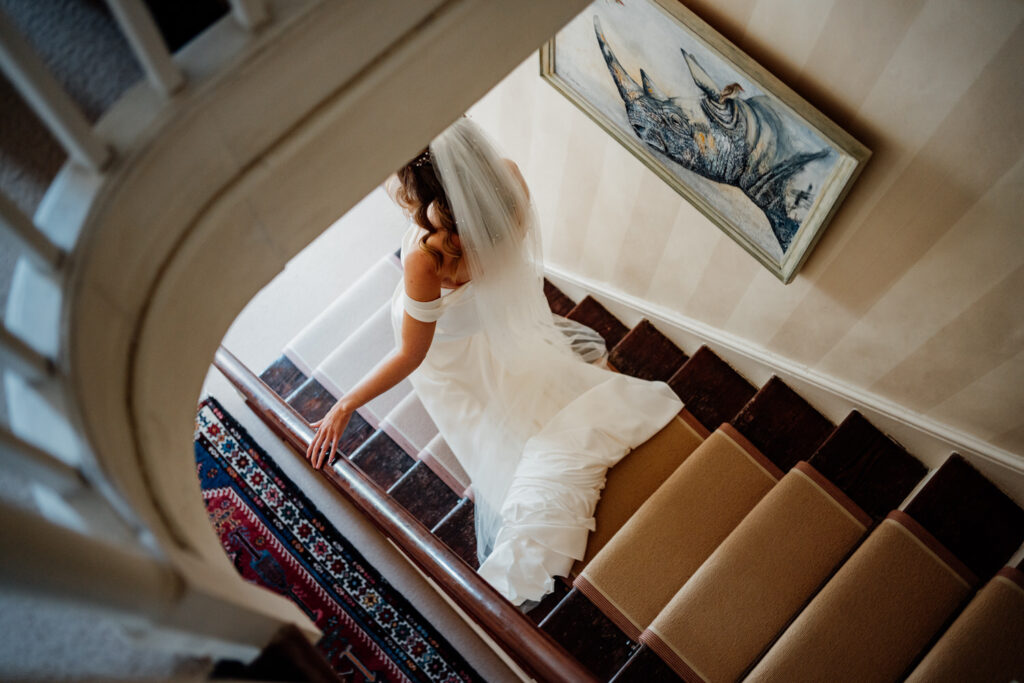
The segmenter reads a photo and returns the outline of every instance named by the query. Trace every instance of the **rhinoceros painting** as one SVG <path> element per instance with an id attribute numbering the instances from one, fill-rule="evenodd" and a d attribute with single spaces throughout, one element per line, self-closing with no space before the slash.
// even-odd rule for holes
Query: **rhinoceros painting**
<path id="1" fill-rule="evenodd" d="M 738 187 L 764 213 L 783 252 L 787 251 L 799 227 L 799 222 L 789 215 L 790 208 L 797 208 L 790 191 L 793 178 L 811 162 L 827 157 L 832 151 L 826 146 L 812 151 L 800 151 L 797 139 L 767 96 L 742 97 L 743 88 L 737 82 L 719 86 L 702 68 L 694 55 L 680 48 L 681 58 L 701 95 L 690 100 L 664 95 L 644 69 L 640 70 L 641 82 L 637 83 L 618 61 L 602 32 L 599 18 L 594 15 L 594 26 L 597 42 L 624 105 L 628 120 L 637 137 L 646 145 L 687 169 L 713 181 Z"/>
<path id="2" fill-rule="evenodd" d="M 788 90 L 781 99 L 777 92 L 785 88 L 677 3 L 651 0 L 597 1 L 563 29 L 542 53 L 542 74 L 651 168 L 787 282 L 848 188 L 870 152 Z M 680 17 L 703 26 L 700 37 Z M 793 101 L 803 105 L 799 115 L 793 108 Z M 703 40 L 712 33 L 718 43 Z"/>

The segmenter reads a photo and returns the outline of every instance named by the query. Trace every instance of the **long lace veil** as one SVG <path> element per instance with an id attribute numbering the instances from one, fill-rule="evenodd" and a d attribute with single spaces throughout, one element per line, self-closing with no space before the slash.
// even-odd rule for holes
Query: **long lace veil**
<path id="1" fill-rule="evenodd" d="M 601 379 L 600 372 L 574 353 L 572 335 L 565 332 L 564 321 L 554 321 L 543 292 L 543 264 L 536 215 L 527 189 L 515 167 L 499 153 L 496 147 L 473 121 L 461 117 L 429 145 L 434 167 L 447 194 L 470 273 L 481 327 L 503 371 L 494 375 L 509 385 L 492 387 L 493 400 L 486 408 L 489 421 L 495 425 L 495 437 L 520 446 L 562 408 Z M 463 464 L 473 481 L 479 555 L 485 558 L 501 523 L 498 512 L 509 485 L 507 477 L 492 476 L 499 468 L 487 468 L 488 453 L 468 454 L 474 461 Z M 604 343 L 590 331 L 595 347 Z"/>

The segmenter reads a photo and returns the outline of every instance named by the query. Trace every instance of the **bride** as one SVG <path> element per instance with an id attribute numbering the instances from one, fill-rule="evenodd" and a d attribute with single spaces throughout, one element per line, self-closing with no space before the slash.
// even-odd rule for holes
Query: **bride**
<path id="1" fill-rule="evenodd" d="M 567 576 L 575 560 L 582 558 L 607 469 L 666 425 L 683 405 L 665 383 L 641 381 L 588 363 L 604 354 L 603 342 L 591 329 L 552 316 L 543 293 L 543 270 L 535 216 L 526 184 L 516 164 L 502 157 L 479 127 L 463 116 L 435 139 L 424 151 L 388 179 L 388 191 L 413 220 L 401 244 L 404 276 L 391 302 L 397 348 L 317 422 L 307 456 L 314 468 L 334 461 L 338 441 L 355 409 L 407 378 L 472 482 L 480 574 L 514 605 L 531 605 L 553 589 L 553 576 Z"/>

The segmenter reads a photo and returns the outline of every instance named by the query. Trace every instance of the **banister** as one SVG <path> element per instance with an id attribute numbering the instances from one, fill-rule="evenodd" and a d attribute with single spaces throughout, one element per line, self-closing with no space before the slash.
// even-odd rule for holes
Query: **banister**
<path id="1" fill-rule="evenodd" d="M 87 484 L 83 474 L 76 468 L 34 444 L 27 442 L 5 426 L 0 426 L 0 461 L 6 469 L 22 472 L 31 480 L 42 482 L 60 493 L 71 492 L 82 488 Z"/>
<path id="2" fill-rule="evenodd" d="M 234 18 L 242 27 L 249 31 L 256 31 L 270 20 L 270 15 L 265 0 L 229 0 Z"/>
<path id="3" fill-rule="evenodd" d="M 70 157 L 87 168 L 98 171 L 106 167 L 112 156 L 112 150 L 93 131 L 91 126 L 72 99 L 56 80 L 4 12 L 0 12 L 0 67 L 17 90 L 64 148 Z"/>
<path id="4" fill-rule="evenodd" d="M 56 375 L 56 360 L 40 353 L 19 337 L 10 331 L 4 324 L 0 323 L 0 367 L 4 367 L 14 370 L 31 381 L 44 381 Z"/>
<path id="5" fill-rule="evenodd" d="M 16 204 L 3 193 L 0 193 L 0 228 L 19 241 L 26 251 L 38 264 L 52 272 L 60 271 L 67 257 L 65 251 L 51 241 Z"/>
<path id="6" fill-rule="evenodd" d="M 141 0 L 106 0 L 107 5 L 151 83 L 163 96 L 168 96 L 179 90 L 185 83 L 184 75 L 173 59 L 156 24 L 147 8 Z"/>
<path id="7" fill-rule="evenodd" d="M 547 634 L 537 628 L 531 620 L 503 597 L 416 518 L 395 502 L 351 462 L 343 457 L 336 460 L 334 467 L 322 470 L 322 474 L 421 570 L 431 579 L 526 671 L 540 681 L 562 681 L 574 683 L 597 680 L 585 667 L 573 658 Z M 224 347 L 219 347 L 213 364 L 241 393 L 252 410 L 279 436 L 299 454 L 304 454 L 314 432 L 307 422 Z"/>

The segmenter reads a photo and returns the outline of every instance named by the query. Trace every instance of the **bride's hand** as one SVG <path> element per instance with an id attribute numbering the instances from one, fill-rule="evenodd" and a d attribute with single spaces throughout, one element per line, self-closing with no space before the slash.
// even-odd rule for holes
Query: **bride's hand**
<path id="1" fill-rule="evenodd" d="M 352 411 L 344 408 L 339 400 L 322 419 L 315 422 L 310 425 L 316 432 L 307 449 L 306 457 L 315 469 L 320 469 L 326 458 L 328 465 L 332 465 L 337 456 L 337 444 L 352 416 Z"/>

